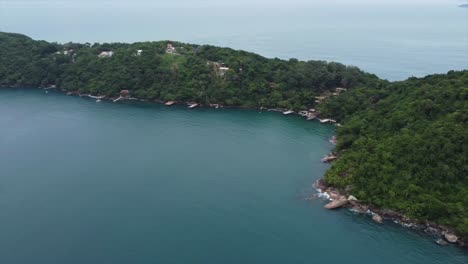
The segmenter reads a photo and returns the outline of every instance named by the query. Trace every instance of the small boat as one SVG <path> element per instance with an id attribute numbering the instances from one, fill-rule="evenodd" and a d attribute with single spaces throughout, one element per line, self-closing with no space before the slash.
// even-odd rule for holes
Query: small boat
<path id="1" fill-rule="evenodd" d="M 96 102 L 97 103 L 101 102 L 101 99 L 97 99 Z"/>
<path id="2" fill-rule="evenodd" d="M 332 119 L 321 119 L 320 122 L 323 123 L 336 123 L 336 121 Z"/>
<path id="3" fill-rule="evenodd" d="M 106 96 L 104 95 L 98 96 L 94 96 L 90 94 L 87 96 L 94 99 L 102 99 Z"/>
<path id="4" fill-rule="evenodd" d="M 290 110 L 283 112 L 284 115 L 288 115 L 294 113 L 294 111 Z"/>
<path id="5" fill-rule="evenodd" d="M 198 106 L 198 104 L 196 103 L 192 103 L 194 104 L 191 104 L 187 107 L 190 109 L 192 109 Z"/>
<path id="6" fill-rule="evenodd" d="M 42 89 L 44 89 L 45 90 L 54 89 L 57 87 L 55 85 L 51 85 Z"/>
<path id="7" fill-rule="evenodd" d="M 284 112 L 282 110 L 273 108 L 271 109 L 267 109 L 267 111 L 280 112 Z"/>
<path id="8" fill-rule="evenodd" d="M 170 106 L 176 103 L 174 102 L 176 101 L 169 101 L 165 103 L 166 106 Z"/>
<path id="9" fill-rule="evenodd" d="M 300 115 L 304 117 L 307 117 L 309 115 L 308 111 L 300 111 L 299 114 Z"/>

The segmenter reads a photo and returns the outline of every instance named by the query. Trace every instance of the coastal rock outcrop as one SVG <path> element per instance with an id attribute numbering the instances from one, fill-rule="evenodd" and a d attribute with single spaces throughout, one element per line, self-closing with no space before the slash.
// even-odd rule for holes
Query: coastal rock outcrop
<path id="1" fill-rule="evenodd" d="M 321 161 L 325 163 L 329 163 L 337 159 L 338 158 L 335 154 L 331 153 L 328 154 L 321 159 Z"/>
<path id="2" fill-rule="evenodd" d="M 456 243 L 458 241 L 458 237 L 456 235 L 446 232 L 444 233 L 444 237 L 448 242 L 452 243 Z"/>
<path id="3" fill-rule="evenodd" d="M 341 191 L 329 185 L 322 179 L 321 179 L 314 182 L 313 187 L 319 191 L 319 197 L 325 198 L 330 201 L 323 207 L 327 209 L 347 208 L 354 213 L 369 215 L 375 223 L 383 224 L 385 219 L 400 225 L 406 228 L 410 228 L 414 230 L 421 230 L 430 235 L 437 238 L 434 242 L 442 246 L 450 243 L 455 244 L 461 247 L 465 247 L 468 245 L 468 241 L 463 237 L 459 237 L 449 228 L 445 226 L 428 221 L 427 220 L 423 222 L 412 219 L 402 213 L 386 208 L 382 209 L 360 201 L 348 191 Z"/>
<path id="4" fill-rule="evenodd" d="M 329 196 L 330 194 L 330 199 L 333 200 L 346 200 L 346 198 L 338 193 L 338 192 L 332 190 L 328 190 Z"/>
<path id="5" fill-rule="evenodd" d="M 360 203 L 356 201 L 350 200 L 349 199 L 349 203 L 352 207 L 351 206 L 351 211 L 356 212 L 354 213 L 364 214 L 369 210 L 368 206 Z"/>
<path id="6" fill-rule="evenodd" d="M 324 208 L 329 209 L 334 209 L 342 207 L 348 203 L 348 200 L 344 199 L 337 199 L 339 200 L 334 200 L 324 206 Z"/>
<path id="7" fill-rule="evenodd" d="M 378 223 L 382 224 L 383 222 L 383 218 L 378 214 L 374 213 L 372 217 L 372 220 Z"/>

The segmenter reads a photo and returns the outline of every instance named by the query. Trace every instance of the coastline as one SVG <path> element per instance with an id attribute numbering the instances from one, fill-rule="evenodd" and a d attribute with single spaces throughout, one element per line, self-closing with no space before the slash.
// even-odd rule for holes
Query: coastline
<path id="1" fill-rule="evenodd" d="M 347 202 L 326 209 L 346 208 L 354 213 L 369 215 L 373 221 L 383 224 L 387 221 L 391 221 L 394 223 L 406 228 L 410 228 L 415 231 L 421 231 L 425 234 L 434 238 L 436 243 L 442 246 L 450 244 L 456 245 L 462 248 L 468 248 L 468 238 L 459 236 L 457 237 L 455 232 L 451 228 L 425 220 L 412 219 L 401 213 L 388 209 L 378 208 L 371 204 L 362 203 L 349 193 L 343 192 L 332 186 L 326 184 L 324 180 L 322 179 L 316 181 L 312 184 L 313 188 L 318 192 L 317 196 L 321 198 L 325 198 L 330 202 L 343 200 L 343 196 Z M 93 99 L 111 101 L 116 102 L 122 100 L 156 103 L 165 105 L 165 101 L 158 99 L 151 100 L 133 97 L 108 97 L 104 95 L 99 95 L 95 96 L 87 93 L 81 94 L 77 91 L 70 91 L 56 87 L 49 86 L 45 87 L 1 85 L 0 88 L 10 88 L 43 89 L 47 94 L 47 90 L 53 90 L 71 96 L 87 97 Z M 279 108 L 269 109 L 262 107 L 230 106 L 225 106 L 218 104 L 197 104 L 197 107 L 204 108 L 228 108 L 247 109 L 265 111 L 283 112 L 289 110 Z M 190 101 L 174 101 L 173 105 L 187 106 L 194 103 Z M 448 240 L 446 235 L 456 237 L 456 241 L 454 242 Z M 337 156 L 333 160 L 340 158 L 335 152 L 330 152 Z M 320 121 L 319 117 L 321 113 L 318 113 L 316 120 Z M 293 112 L 294 115 L 301 115 L 297 112 Z M 341 125 L 337 123 L 334 125 L 338 126 Z M 348 198 L 353 197 L 353 199 Z"/>
<path id="2" fill-rule="evenodd" d="M 366 214 L 371 216 L 374 221 L 384 224 L 384 220 L 392 222 L 406 228 L 410 228 L 416 231 L 422 231 L 426 234 L 435 238 L 438 245 L 445 245 L 449 243 L 458 245 L 459 247 L 468 248 L 468 239 L 457 235 L 451 228 L 425 220 L 423 221 L 410 218 L 400 213 L 390 209 L 384 209 L 378 208 L 370 204 L 364 204 L 355 199 L 340 206 L 359 214 Z M 313 187 L 319 192 L 319 196 L 325 194 L 332 193 L 328 197 L 329 201 L 336 200 L 337 197 L 355 197 L 348 193 L 341 193 L 337 188 L 328 185 L 321 179 L 313 183 Z M 281 113 L 289 109 L 269 109 L 262 107 L 224 106 L 217 104 L 212 104 L 208 105 L 198 104 L 199 107 L 206 108 L 218 108 L 218 106 L 225 108 L 231 108 L 248 109 L 264 111 L 273 111 Z M 332 150 L 330 153 L 325 155 L 321 162 L 332 162 L 339 158 L 339 155 Z M 162 104 L 166 103 L 160 99 L 150 100 L 129 97 L 123 100 L 134 100 L 144 102 L 152 102 Z M 80 94 L 77 90 L 68 94 L 83 97 L 90 97 L 90 94 Z M 174 105 L 188 105 L 194 102 L 174 101 Z M 456 236 L 456 242 L 451 242 L 446 238 L 446 234 L 450 237 Z M 118 99 L 118 97 L 102 98 L 111 101 Z M 316 120 L 319 121 L 320 113 L 317 113 Z M 334 141 L 336 143 L 336 135 L 333 135 Z M 298 112 L 294 112 L 293 115 L 299 115 Z M 341 125 L 339 123 L 335 123 L 336 127 Z M 61 93 L 67 91 L 60 89 Z M 330 154 L 332 157 L 330 160 Z"/>
<path id="3" fill-rule="evenodd" d="M 13 86 L 0 86 L 0 88 L 13 88 L 42 89 L 46 92 L 51 89 L 65 94 L 68 96 L 89 97 L 87 98 L 97 99 L 97 103 L 103 100 L 112 102 L 125 101 L 133 101 L 154 103 L 161 104 L 168 106 L 168 107 L 176 105 L 183 106 L 189 106 L 188 109 L 199 108 L 216 108 L 214 109 L 222 108 L 245 109 L 264 111 L 277 112 L 281 113 L 284 115 L 295 115 L 299 116 L 306 117 L 306 121 L 310 121 L 314 120 L 318 121 L 323 124 L 328 123 L 337 126 L 341 125 L 332 119 L 320 119 L 320 112 L 314 112 L 312 119 L 303 115 L 298 112 L 285 108 L 269 108 L 261 106 L 262 107 L 252 107 L 236 105 L 228 105 L 228 106 L 217 103 L 204 104 L 191 101 L 181 101 L 179 100 L 166 102 L 166 101 L 159 99 L 154 99 L 152 100 L 141 98 L 126 96 L 128 97 L 117 96 L 109 97 L 105 95 L 94 95 L 87 93 L 81 94 L 78 90 L 72 91 L 53 86 L 43 87 L 35 87 Z M 195 104 L 197 106 L 192 106 Z M 170 104 L 166 103 L 170 102 Z"/>
<path id="4" fill-rule="evenodd" d="M 313 112 L 313 117 L 310 118 L 301 114 L 302 111 L 292 111 L 287 108 L 269 108 L 261 106 L 262 107 L 253 107 L 237 105 L 224 105 L 217 103 L 204 104 L 191 101 L 183 101 L 179 100 L 171 101 L 166 101 L 159 99 L 148 99 L 126 96 L 128 97 L 116 96 L 109 97 L 105 95 L 94 95 L 87 93 L 82 94 L 77 90 L 72 91 L 61 88 L 54 85 L 36 87 L 38 86 L 14 85 L 0 85 L 0 88 L 13 88 L 36 89 L 41 89 L 48 93 L 48 90 L 53 90 L 64 94 L 68 96 L 74 96 L 95 99 L 100 102 L 102 100 L 111 102 L 126 101 L 133 101 L 153 103 L 162 104 L 168 106 L 168 107 L 177 105 L 180 106 L 189 106 L 196 103 L 196 107 L 189 107 L 189 109 L 198 108 L 224 108 L 243 109 L 276 112 L 282 113 L 284 115 L 292 115 L 306 117 L 306 121 L 316 120 L 323 124 L 332 124 L 336 126 L 342 126 L 334 120 L 328 118 L 320 119 L 320 112 Z M 284 113 L 289 111 L 291 113 Z M 170 104 L 166 103 L 170 102 Z"/>
<path id="5" fill-rule="evenodd" d="M 390 221 L 403 227 L 411 229 L 415 231 L 420 231 L 429 236 L 433 237 L 436 243 L 442 246 L 450 244 L 456 245 L 462 248 L 468 249 L 468 239 L 465 237 L 457 236 L 458 234 L 452 229 L 446 226 L 437 224 L 426 220 L 419 220 L 410 218 L 403 214 L 393 210 L 375 207 L 374 205 L 360 202 L 358 199 L 351 194 L 345 191 L 341 191 L 334 187 L 327 184 L 323 179 L 318 179 L 311 185 L 317 192 L 316 197 L 323 198 L 329 202 L 324 208 L 333 209 L 346 208 L 354 213 L 368 215 L 375 222 L 383 225 L 386 221 Z"/>

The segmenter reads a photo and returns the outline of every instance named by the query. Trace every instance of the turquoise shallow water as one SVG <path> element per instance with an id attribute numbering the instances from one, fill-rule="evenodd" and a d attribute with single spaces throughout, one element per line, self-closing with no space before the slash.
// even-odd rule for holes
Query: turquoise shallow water
<path id="1" fill-rule="evenodd" d="M 92 100 L 68 96 L 53 92 L 46 94 L 40 89 L 0 89 L 0 263 L 71 263 L 361 263 L 421 263 L 468 263 L 468 253 L 454 247 L 438 247 L 431 238 L 392 224 L 378 225 L 364 217 L 354 215 L 346 210 L 328 211 L 322 209 L 323 202 L 303 200 L 313 192 L 311 183 L 322 176 L 327 167 L 319 159 L 332 147 L 328 141 L 333 132 L 333 127 L 305 121 L 298 117 L 247 110 L 195 109 L 138 103 L 96 103 Z"/>
<path id="2" fill-rule="evenodd" d="M 395 80 L 468 68 L 468 8 L 457 7 L 466 0 L 293 0 L 285 1 L 251 0 L 222 1 L 216 0 L 179 0 L 163 1 L 141 0 L 0 0 L 0 30 L 26 34 L 36 39 L 64 42 L 72 41 L 87 42 L 130 42 L 152 40 L 178 40 L 192 43 L 225 46 L 255 52 L 268 57 L 295 58 L 306 60 L 331 60 L 357 66 L 380 77 Z"/>

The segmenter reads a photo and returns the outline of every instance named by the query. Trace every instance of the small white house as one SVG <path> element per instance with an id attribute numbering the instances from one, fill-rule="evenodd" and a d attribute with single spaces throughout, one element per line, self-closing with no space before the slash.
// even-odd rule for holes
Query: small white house
<path id="1" fill-rule="evenodd" d="M 68 55 L 72 55 L 74 54 L 74 50 L 72 49 L 65 49 L 62 51 L 58 51 L 54 53 L 57 54 Z"/>
<path id="2" fill-rule="evenodd" d="M 224 76 L 229 70 L 231 68 L 226 67 L 222 66 L 224 67 L 219 67 L 218 71 L 218 75 L 220 76 Z"/>
<path id="3" fill-rule="evenodd" d="M 171 53 L 171 54 L 176 52 L 176 48 L 171 44 L 173 43 L 167 43 L 166 52 L 167 53 Z"/>
<path id="4" fill-rule="evenodd" d="M 144 50 L 137 50 L 137 51 L 136 55 L 138 56 L 142 56 L 141 55 L 143 51 Z"/>
<path id="5" fill-rule="evenodd" d="M 107 58 L 112 57 L 114 53 L 112 52 L 114 51 L 103 51 L 97 56 L 100 58 Z"/>
<path id="6" fill-rule="evenodd" d="M 339 87 L 335 89 L 336 91 L 336 92 L 340 93 L 341 92 L 348 91 L 346 90 L 348 89 Z"/>

